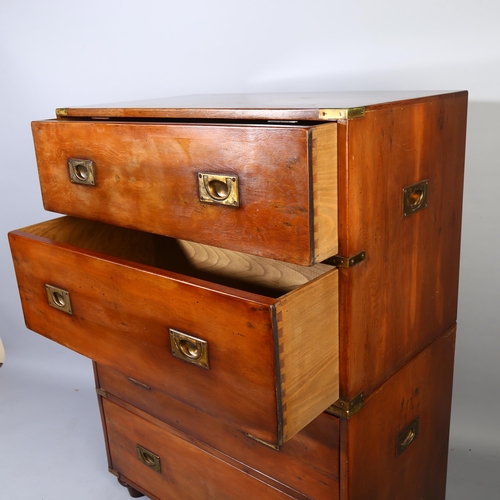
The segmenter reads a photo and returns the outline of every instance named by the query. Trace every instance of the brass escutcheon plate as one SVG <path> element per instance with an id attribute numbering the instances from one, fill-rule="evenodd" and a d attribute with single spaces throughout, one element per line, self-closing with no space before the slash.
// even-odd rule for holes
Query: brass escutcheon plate
<path id="1" fill-rule="evenodd" d="M 68 291 L 52 285 L 46 284 L 46 289 L 48 301 L 49 305 L 55 308 L 68 314 L 72 315 L 72 307 L 71 302 L 70 295 Z"/>
<path id="2" fill-rule="evenodd" d="M 95 172 L 94 165 L 92 160 L 78 159 L 68 159 L 68 166 L 69 170 L 70 180 L 73 183 L 85 185 L 95 186 Z"/>
<path id="3" fill-rule="evenodd" d="M 172 354 L 176 357 L 183 360 L 209 370 L 208 344 L 206 341 L 170 328 L 169 330 Z"/>
<path id="4" fill-rule="evenodd" d="M 159 456 L 149 450 L 138 444 L 137 445 L 137 456 L 141 463 L 154 470 L 157 472 L 161 473 L 161 460 Z"/>
<path id="5" fill-rule="evenodd" d="M 403 219 L 428 207 L 428 180 L 422 181 L 403 188 Z"/>
<path id="6" fill-rule="evenodd" d="M 399 433 L 396 439 L 396 457 L 399 457 L 415 440 L 418 436 L 419 428 L 419 417 L 417 417 L 404 429 Z"/>
<path id="7" fill-rule="evenodd" d="M 199 172 L 198 175 L 198 185 L 200 202 L 211 203 L 235 207 L 239 207 L 240 203 L 239 196 L 239 181 L 237 175 L 222 175 Z"/>

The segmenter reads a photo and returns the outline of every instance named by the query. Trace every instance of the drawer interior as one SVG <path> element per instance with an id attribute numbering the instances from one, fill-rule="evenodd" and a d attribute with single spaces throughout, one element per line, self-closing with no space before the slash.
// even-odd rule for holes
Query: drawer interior
<path id="1" fill-rule="evenodd" d="M 73 217 L 63 217 L 31 226 L 22 230 L 26 233 L 49 239 L 56 242 L 69 245 L 169 271 L 269 297 L 276 298 L 303 285 L 332 269 L 332 266 L 323 263 L 306 267 L 210 246 L 198 243 L 153 234 Z"/>

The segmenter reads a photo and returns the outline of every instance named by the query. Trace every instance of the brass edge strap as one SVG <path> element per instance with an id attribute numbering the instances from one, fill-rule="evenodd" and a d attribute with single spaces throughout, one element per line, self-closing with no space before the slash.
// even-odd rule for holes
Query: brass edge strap
<path id="1" fill-rule="evenodd" d="M 345 401 L 340 399 L 328 408 L 326 412 L 335 416 L 348 419 L 358 412 L 363 407 L 364 403 L 364 392 L 362 391 L 354 398 L 350 401 Z"/>
<path id="2" fill-rule="evenodd" d="M 276 380 L 275 385 L 277 405 L 278 440 L 279 444 L 282 444 L 284 431 L 283 405 L 281 387 L 281 368 L 280 364 L 279 341 L 278 321 L 277 318 L 276 306 L 274 304 L 270 306 L 272 321 L 274 335 L 273 336 L 274 344 L 275 372 Z M 262 441 L 258 441 L 264 444 L 269 444 Z M 257 439 L 250 435 L 248 435 L 254 439 Z M 268 445 L 272 447 L 274 445 Z"/>
<path id="3" fill-rule="evenodd" d="M 244 434 L 248 437 L 264 445 L 277 451 L 280 451 L 280 447 L 279 445 L 275 445 L 262 440 L 250 434 L 245 432 Z"/>
<path id="4" fill-rule="evenodd" d="M 146 384 L 135 379 L 131 377 L 127 376 L 126 375 L 126 379 L 134 384 L 143 388 L 147 390 L 151 390 L 151 387 Z"/>

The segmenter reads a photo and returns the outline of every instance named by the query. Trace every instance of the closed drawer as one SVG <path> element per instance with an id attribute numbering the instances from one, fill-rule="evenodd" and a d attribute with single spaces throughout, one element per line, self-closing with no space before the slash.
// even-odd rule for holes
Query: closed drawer
<path id="1" fill-rule="evenodd" d="M 135 411 L 141 410 L 184 433 L 201 445 L 206 445 L 212 448 L 212 454 L 223 457 L 235 466 L 244 469 L 246 473 L 285 491 L 297 498 L 313 498 L 317 500 L 338 500 L 339 489 L 339 419 L 324 412 L 283 445 L 279 452 L 256 442 L 240 431 L 207 414 L 201 412 L 117 371 L 103 365 L 95 365 L 96 383 L 105 397 Z"/>
<path id="2" fill-rule="evenodd" d="M 297 125 L 232 125 L 98 122 L 94 121 L 45 121 L 33 123 L 34 140 L 44 205 L 47 210 L 211 245 L 303 265 L 319 262 L 337 253 L 337 125 L 333 123 L 313 126 Z M 221 175 L 222 179 L 206 177 L 204 175 Z"/>
<path id="3" fill-rule="evenodd" d="M 338 399 L 338 270 L 326 265 L 300 267 L 86 220 L 64 217 L 9 233 L 26 323 L 29 328 L 98 362 L 126 372 L 134 378 L 274 446 L 280 446 Z"/>
<path id="4" fill-rule="evenodd" d="M 207 500 L 211 499 L 224 500 L 246 500 L 250 498 L 265 498 L 271 500 L 294 498 L 281 491 L 269 486 L 193 444 L 191 439 L 166 426 L 158 426 L 110 401 L 104 400 L 103 405 L 110 462 L 110 466 L 126 481 L 132 481 L 150 497 L 165 500 Z"/>

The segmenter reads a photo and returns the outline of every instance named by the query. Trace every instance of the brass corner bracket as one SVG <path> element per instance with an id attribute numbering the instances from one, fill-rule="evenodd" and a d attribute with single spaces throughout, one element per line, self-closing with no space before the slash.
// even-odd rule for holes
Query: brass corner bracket
<path id="1" fill-rule="evenodd" d="M 364 392 L 362 391 L 355 397 L 350 401 L 345 401 L 340 399 L 328 408 L 326 412 L 335 416 L 348 419 L 358 412 L 364 405 Z"/>
<path id="2" fill-rule="evenodd" d="M 335 121 L 342 120 L 358 118 L 365 116 L 366 112 L 366 108 L 364 107 L 343 108 L 328 108 L 319 110 L 319 118 L 323 120 Z"/>
<path id="3" fill-rule="evenodd" d="M 98 396 L 105 398 L 109 397 L 108 396 L 107 392 L 101 388 L 96 388 L 96 392 Z"/>
<path id="4" fill-rule="evenodd" d="M 335 255 L 326 261 L 327 263 L 335 266 L 341 268 L 349 268 L 354 266 L 360 263 L 365 260 L 366 256 L 366 251 L 364 250 L 357 254 L 347 257 L 339 255 Z"/>

